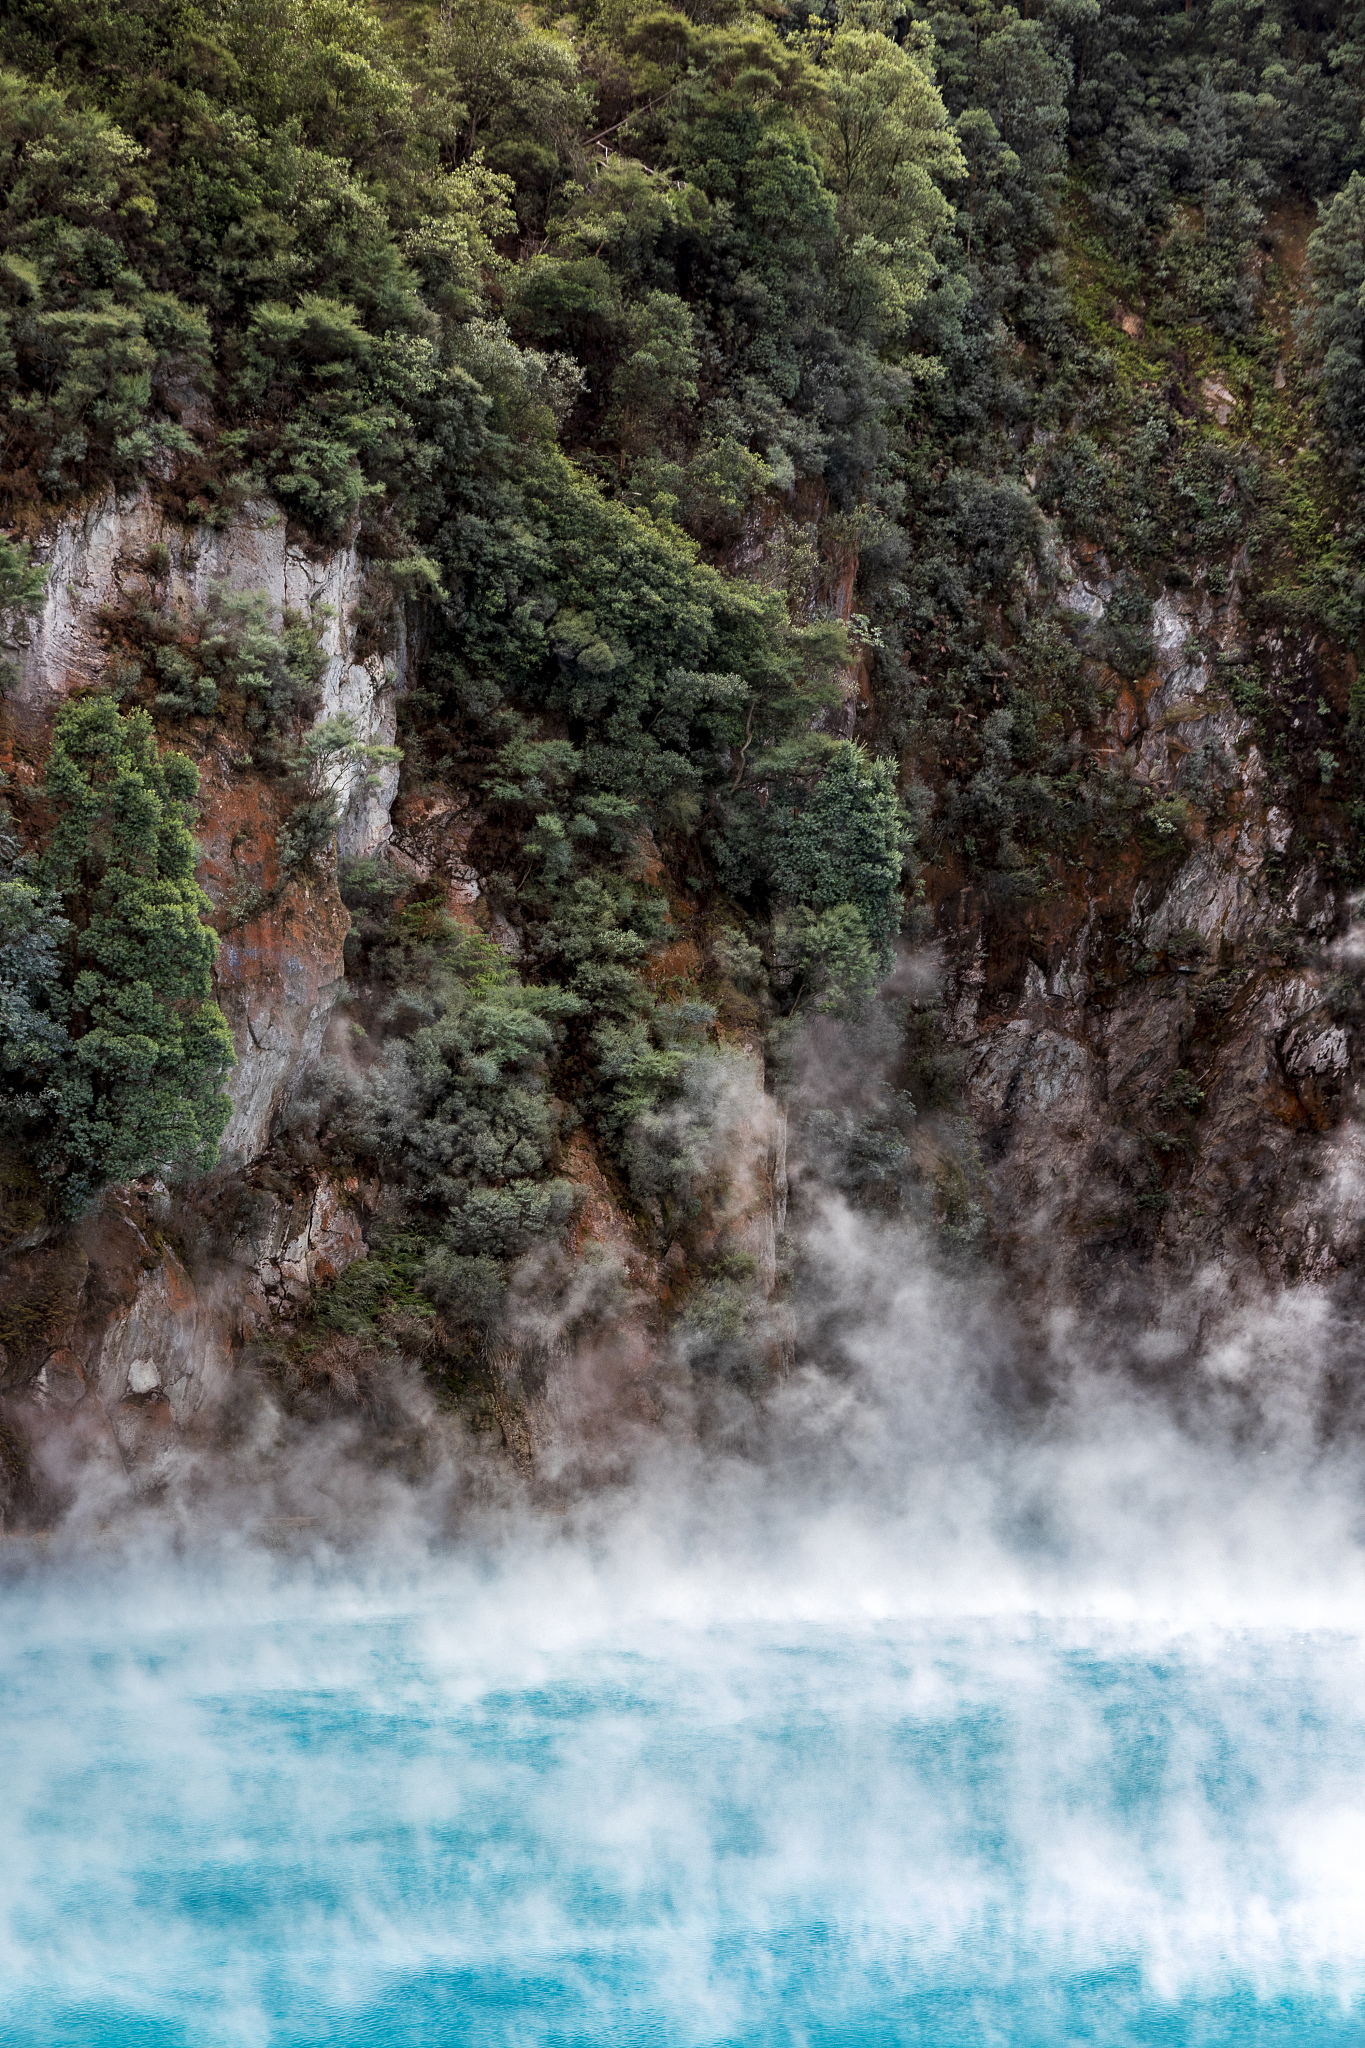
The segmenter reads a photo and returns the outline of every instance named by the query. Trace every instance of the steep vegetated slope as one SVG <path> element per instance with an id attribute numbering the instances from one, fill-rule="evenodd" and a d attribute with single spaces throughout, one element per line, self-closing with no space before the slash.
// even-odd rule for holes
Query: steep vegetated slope
<path id="1" fill-rule="evenodd" d="M 525 1461 L 555 1408 L 558 1360 L 576 1342 L 600 1362 L 576 1399 L 643 1416 L 783 1370 L 804 1327 L 798 1241 L 786 1234 L 789 1112 L 795 1197 L 924 1217 L 949 1253 L 998 1251 L 1048 1299 L 1128 1307 L 1153 1274 L 1349 1279 L 1363 1198 L 1352 1125 L 1357 987 L 1346 936 L 1365 810 L 1359 461 L 1365 445 L 1365 50 L 1354 15 L 1271 4 L 970 6 L 591 3 L 561 15 L 493 0 L 369 7 L 363 0 L 31 0 L 0 27 L 1 602 L 8 628 L 0 940 L 5 1465 L 11 1508 L 41 1513 L 62 1487 L 43 1429 L 116 1468 L 152 1473 L 165 1431 L 325 1414 L 358 1413 L 414 1459 L 434 1428 L 488 1430 Z"/>

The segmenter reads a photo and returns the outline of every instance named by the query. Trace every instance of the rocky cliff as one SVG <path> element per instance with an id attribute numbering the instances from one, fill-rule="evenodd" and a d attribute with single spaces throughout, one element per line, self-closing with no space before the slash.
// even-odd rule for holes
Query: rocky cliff
<path id="1" fill-rule="evenodd" d="M 384 1203 L 383 1175 L 338 1174 L 280 1138 L 325 1052 L 346 1057 L 346 912 L 337 883 L 345 862 L 382 853 L 388 874 L 517 959 L 522 943 L 473 860 L 484 815 L 468 789 L 418 777 L 401 790 L 395 761 L 374 769 L 356 752 L 321 757 L 314 781 L 339 799 L 335 843 L 301 866 L 285 868 L 280 850 L 287 820 L 280 784 L 242 755 L 241 736 L 213 716 L 188 719 L 176 735 L 200 771 L 199 874 L 219 933 L 214 992 L 233 1030 L 232 1111 L 212 1174 L 169 1188 L 157 1180 L 114 1189 L 72 1227 L 45 1221 L 21 1178 L 7 1192 L 0 1284 L 0 1514 L 45 1517 L 76 1497 L 117 1500 L 163 1483 L 167 1457 L 277 1427 L 281 1400 L 306 1419 L 344 1415 L 432 1446 L 446 1426 L 491 1439 L 525 1466 L 570 1414 L 578 1434 L 613 1415 L 658 1420 L 658 1395 L 647 1391 L 659 1318 L 687 1286 L 686 1259 L 634 1214 L 586 1126 L 565 1138 L 558 1169 L 576 1192 L 576 1213 L 559 1265 L 586 1275 L 578 1294 L 595 1301 L 593 1362 L 570 1390 L 545 1383 L 546 1325 L 535 1290 L 555 1287 L 534 1261 L 485 1386 L 443 1419 L 409 1372 L 379 1395 L 366 1377 L 365 1348 L 342 1336 L 323 1343 L 300 1371 L 284 1355 L 313 1294 L 367 1255 L 366 1223 Z M 400 695 L 420 676 L 420 620 L 390 593 L 378 635 L 367 565 L 354 546 L 327 551 L 304 543 L 270 502 L 250 503 L 220 528 L 187 531 L 146 494 L 105 498 L 61 520 L 39 543 L 47 596 L 26 635 L 20 678 L 4 704 L 5 769 L 18 793 L 40 784 L 57 707 L 69 693 L 107 683 L 120 624 L 140 609 L 187 620 L 225 590 L 262 596 L 275 625 L 292 613 L 315 623 L 324 657 L 315 725 L 348 717 L 361 744 L 393 748 Z M 721 1028 L 724 1117 L 711 1137 L 719 1178 L 697 1242 L 731 1242 L 765 1297 L 774 1291 L 786 1197 L 784 1117 L 766 1088 L 758 1033 Z M 662 950 L 651 977 L 662 986 L 700 969 L 699 950 L 684 936 Z M 785 1341 L 776 1322 L 763 1340 L 775 1360 Z M 645 849 L 645 866 L 662 874 L 657 849 Z"/>
<path id="2" fill-rule="evenodd" d="M 1269 628 L 1248 617 L 1235 560 L 1230 578 L 1196 568 L 1153 596 L 1150 668 L 1134 679 L 1107 672 L 1104 720 L 1072 744 L 1151 802 L 1132 831 L 1055 853 L 1047 886 L 1026 892 L 942 854 L 922 871 L 921 946 L 909 963 L 911 1039 L 922 1046 L 926 1017 L 957 1083 L 948 1117 L 922 1112 L 918 1158 L 930 1180 L 951 1163 L 956 1221 L 1018 1277 L 1034 1304 L 1146 1315 L 1160 1286 L 1207 1316 L 1235 1291 L 1310 1281 L 1350 1293 L 1365 1202 L 1365 1160 L 1353 1115 L 1360 1082 L 1357 960 L 1331 774 L 1355 667 L 1320 637 Z M 8 1512 L 50 1512 L 93 1467 L 119 1488 L 152 1484 L 168 1445 L 211 1439 L 261 1396 L 260 1345 L 286 1340 L 312 1293 L 367 1255 L 366 1220 L 383 1202 L 382 1176 L 338 1175 L 276 1141 L 321 1054 L 347 984 L 338 861 L 383 852 L 388 868 L 515 956 L 521 942 L 476 862 L 483 817 L 469 789 L 327 756 L 316 774 L 337 792 L 341 820 L 330 852 L 286 873 L 279 788 L 244 762 L 228 729 L 201 717 L 188 738 L 201 775 L 200 871 L 220 933 L 216 991 L 234 1032 L 233 1111 L 215 1173 L 172 1192 L 157 1182 L 115 1189 L 73 1229 L 40 1224 L 20 1187 L 8 1191 L 0 1316 L 6 1396 L 3 1454 Z M 409 609 L 393 606 L 378 652 L 365 563 L 353 546 L 326 552 L 301 543 L 267 502 L 190 538 L 145 494 L 91 504 L 47 535 L 48 590 L 5 710 L 6 770 L 17 788 L 39 779 L 56 704 L 106 675 L 111 624 L 140 604 L 188 614 L 219 589 L 263 593 L 272 616 L 311 615 L 325 656 L 317 721 L 348 717 L 362 743 L 393 746 L 400 695 L 419 674 L 422 642 Z M 663 1413 L 656 1331 L 693 1284 L 685 1244 L 663 1240 L 623 1195 L 585 1125 L 563 1143 L 559 1170 L 576 1189 L 577 1216 L 550 1286 L 599 1297 L 591 1369 L 574 1380 L 577 1425 Z M 787 1200 L 786 1120 L 771 1092 L 756 1026 L 721 1015 L 726 1102 L 707 1106 L 723 1197 L 692 1232 L 708 1257 L 723 1236 L 773 1303 Z M 731 569 L 801 577 L 800 609 L 851 618 L 857 555 L 820 547 L 822 504 L 794 495 L 751 527 Z M 495 1361 L 486 1399 L 461 1417 L 528 1463 L 566 1416 L 528 1294 L 522 1332 Z M 1029 594 L 1039 611 L 1102 623 L 1119 573 L 1098 547 L 1058 548 Z M 337 1338 L 311 1368 L 314 1413 L 364 1403 L 359 1349 Z M 693 986 L 703 963 L 679 894 L 672 937 L 650 972 L 659 985 Z M 859 656 L 825 725 L 843 734 L 877 717 L 867 657 Z M 748 1325 L 748 1343 L 777 1371 L 792 1354 L 783 1310 L 772 1305 Z M 410 1383 L 399 1420 L 429 1433 L 434 1411 Z M 841 1070 L 815 1088 L 846 1102 L 860 1078 Z M 1269 681 L 1262 706 L 1235 687 L 1252 670 Z M 932 789 L 933 757 L 907 764 Z"/>
<path id="3" fill-rule="evenodd" d="M 200 772 L 200 878 L 220 932 L 215 992 L 232 1028 L 237 1060 L 226 1081 L 233 1108 L 210 1183 L 174 1196 L 158 1184 L 115 1190 L 73 1230 L 27 1225 L 22 1189 L 13 1194 L 0 1296 L 0 1333 L 10 1405 L 10 1493 L 25 1489 L 23 1443 L 56 1442 L 51 1479 L 57 1485 L 74 1444 L 121 1467 L 158 1425 L 182 1433 L 221 1411 L 243 1342 L 289 1313 L 291 1305 L 365 1253 L 357 1187 L 271 1174 L 271 1142 L 282 1113 L 318 1057 L 344 981 L 343 945 L 349 922 L 337 888 L 337 859 L 372 853 L 388 841 L 397 764 L 371 769 L 355 755 L 323 760 L 317 782 L 336 791 L 340 821 L 332 851 L 289 874 L 281 871 L 282 800 L 277 785 L 242 762 L 232 737 L 211 717 L 192 720 L 187 743 Z M 56 707 L 67 693 L 106 681 L 111 623 L 139 605 L 187 618 L 218 589 L 261 594 L 277 624 L 288 610 L 316 621 L 324 657 L 317 723 L 348 715 L 361 742 L 390 747 L 411 658 L 403 609 L 389 621 L 387 654 L 361 650 L 366 569 L 354 546 L 325 553 L 298 543 L 275 505 L 249 504 L 223 526 L 185 531 L 147 494 L 105 498 L 61 520 L 38 550 L 48 572 L 46 599 L 27 636 L 20 679 L 5 703 L 6 772 L 19 790 L 40 780 Z M 196 1277 L 186 1269 L 187 1245 L 199 1255 Z M 55 1439 L 43 1414 L 63 1422 Z"/>
<path id="4" fill-rule="evenodd" d="M 1198 1275 L 1207 1307 L 1234 1290 L 1309 1281 L 1353 1287 L 1365 1198 L 1357 1108 L 1361 1076 L 1359 962 L 1351 896 L 1341 887 L 1343 815 L 1331 792 L 1355 665 L 1319 636 L 1257 626 L 1246 617 L 1235 565 L 1230 581 L 1200 570 L 1157 592 L 1152 613 L 1153 664 L 1133 683 L 1109 674 L 1111 710 L 1092 744 L 1102 761 L 1154 800 L 1158 825 L 1053 861 L 1050 887 L 1022 902 L 1010 896 L 1007 876 L 974 882 L 949 866 L 928 872 L 944 971 L 944 1031 L 961 1058 L 991 1232 L 1010 1267 L 1057 1306 L 1150 1303 L 1152 1291 Z M 1096 549 L 1060 555 L 1052 601 L 1059 610 L 1101 621 L 1114 590 L 1113 565 Z M 1228 685 L 1254 666 L 1269 691 L 1257 714 L 1238 707 Z"/>

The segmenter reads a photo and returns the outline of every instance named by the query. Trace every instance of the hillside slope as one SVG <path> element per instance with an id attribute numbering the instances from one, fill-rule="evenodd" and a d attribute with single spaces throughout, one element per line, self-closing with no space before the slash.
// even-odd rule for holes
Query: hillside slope
<path id="1" fill-rule="evenodd" d="M 1358 53 L 1345 15 L 1061 5 L 937 11 L 609 7 L 553 18 L 491 0 L 435 11 L 301 0 L 104 10 L 67 0 L 13 9 L 5 29 L 3 599 L 9 631 L 0 1025 L 6 1512 L 46 1516 L 70 1494 L 76 1449 L 118 1489 L 159 1484 L 167 1445 L 353 1420 L 355 1443 L 419 1465 L 473 1432 L 528 1467 L 558 1444 L 676 1415 L 713 1428 L 824 1338 L 801 1247 L 834 1202 L 916 1233 L 917 1252 L 1004 1270 L 1025 1320 L 1098 1315 L 1172 1370 L 1232 1295 L 1310 1282 L 1350 1311 L 1361 1213 L 1351 899 L 1361 864 L 1359 463 L 1365 375 Z"/>

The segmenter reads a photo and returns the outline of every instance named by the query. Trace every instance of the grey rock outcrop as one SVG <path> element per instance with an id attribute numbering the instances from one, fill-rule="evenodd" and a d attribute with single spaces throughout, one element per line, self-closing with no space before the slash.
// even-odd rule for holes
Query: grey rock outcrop
<path id="1" fill-rule="evenodd" d="M 245 1338 L 279 1320 L 315 1282 L 332 1278 L 366 1250 L 355 1200 L 323 1178 L 287 1197 L 252 1198 L 260 1243 L 225 1238 L 214 1279 L 215 1249 L 165 1189 L 153 1198 L 114 1190 L 71 1246 L 55 1242 L 10 1260 L 0 1285 L 52 1297 L 51 1270 L 63 1273 L 61 1315 L 10 1363 L 9 1380 L 36 1420 L 90 1432 L 89 1415 L 98 1411 L 124 1459 L 141 1454 L 156 1415 L 178 1433 L 209 1423 L 231 1388 L 234 1355 Z M 65 696 L 105 680 L 105 618 L 141 602 L 191 618 L 217 588 L 262 594 L 276 621 L 289 611 L 314 618 L 325 660 L 317 718 L 348 720 L 357 746 L 322 758 L 317 782 L 338 800 L 337 856 L 369 855 L 389 842 L 398 764 L 365 759 L 361 748 L 392 748 L 413 652 L 401 606 L 383 656 L 370 650 L 359 621 L 366 597 L 366 564 L 353 544 L 322 552 L 297 543 L 276 505 L 251 502 L 220 526 L 186 530 L 145 492 L 104 498 L 61 519 L 35 552 L 49 570 L 45 603 L 20 634 L 20 673 L 9 702 L 27 776 L 40 774 L 52 718 Z M 219 1177 L 245 1174 L 267 1153 L 280 1116 L 315 1064 L 343 981 L 343 944 L 349 920 L 338 893 L 334 857 L 293 875 L 281 875 L 276 849 L 283 819 L 274 787 L 234 757 L 225 737 L 206 720 L 188 730 L 201 777 L 200 876 L 223 926 L 215 973 L 216 993 L 233 1030 L 237 1062 L 226 1083 L 234 1108 L 222 1142 Z M 253 885 L 245 913 L 234 908 L 244 878 Z M 202 1256 L 196 1265 L 181 1254 L 192 1238 Z"/>
<path id="2" fill-rule="evenodd" d="M 1247 1263 L 1271 1286 L 1301 1278 L 1350 1282 L 1359 1256 L 1362 1176 L 1354 1111 L 1365 1075 L 1356 954 L 1343 935 L 1351 916 L 1312 830 L 1313 784 L 1287 792 L 1284 758 L 1272 776 L 1257 721 L 1236 708 L 1224 680 L 1253 658 L 1281 679 L 1285 693 L 1342 689 L 1325 676 L 1323 648 L 1250 631 L 1234 583 L 1220 596 L 1204 584 L 1163 592 L 1152 611 L 1153 668 L 1135 683 L 1115 689 L 1101 756 L 1153 805 L 1154 830 L 1142 846 L 1095 847 L 1044 896 L 1014 907 L 968 889 L 940 907 L 947 940 L 946 1032 L 962 1053 L 993 1228 L 1001 1247 L 1055 1299 L 1094 1303 L 1127 1286 L 1135 1272 Z M 1096 622 L 1103 618 L 1115 585 L 1102 555 L 1077 565 L 1062 553 L 1057 603 Z"/>

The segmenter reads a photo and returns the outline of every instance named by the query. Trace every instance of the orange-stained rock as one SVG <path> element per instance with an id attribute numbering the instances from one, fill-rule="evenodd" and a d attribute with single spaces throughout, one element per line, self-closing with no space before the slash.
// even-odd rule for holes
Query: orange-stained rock
<path id="1" fill-rule="evenodd" d="M 695 982 L 701 971 L 702 957 L 698 946 L 691 940 L 679 940 L 652 953 L 642 965 L 641 973 L 651 987 L 662 993 L 666 993 L 670 984 L 685 984 Z"/>
<path id="2" fill-rule="evenodd" d="M 99 1398 L 110 1415 L 125 1398 L 163 1395 L 177 1426 L 183 1428 L 213 1408 L 225 1393 L 230 1372 L 229 1349 L 231 1319 L 218 1314 L 213 1299 L 201 1297 L 176 1253 L 166 1246 L 155 1268 L 143 1275 L 132 1303 L 106 1329 L 92 1370 Z"/>
<path id="3" fill-rule="evenodd" d="M 476 911 L 482 892 L 482 878 L 468 860 L 469 844 L 482 822 L 482 813 L 472 806 L 467 791 L 434 790 L 415 792 L 401 798 L 393 813 L 393 833 L 389 845 L 389 857 L 421 883 L 437 878 L 444 887 L 447 911 L 455 922 L 469 929 L 477 929 Z"/>
<path id="4" fill-rule="evenodd" d="M 221 1141 L 222 1156 L 250 1160 L 263 1152 L 275 1117 L 292 1088 L 318 1057 L 329 1018 L 344 981 L 343 947 L 350 920 L 330 878 L 324 885 L 311 879 L 291 881 L 279 902 L 223 936 L 215 969 L 216 992 L 233 1032 L 239 1061 L 226 1083 L 234 1102 L 234 1113 Z"/>
<path id="5" fill-rule="evenodd" d="M 579 1254 L 590 1244 L 614 1254 L 633 1282 L 653 1286 L 657 1277 L 657 1265 L 625 1211 L 603 1167 L 597 1148 L 588 1130 L 582 1125 L 570 1135 L 562 1150 L 559 1172 L 579 1190 L 579 1202 L 570 1238 L 570 1250 Z"/>
<path id="6" fill-rule="evenodd" d="M 76 1356 L 68 1347 L 61 1347 L 50 1353 L 33 1384 L 36 1396 L 45 1406 L 58 1409 L 70 1408 L 82 1400 L 86 1391 L 86 1381 Z"/>
<path id="7" fill-rule="evenodd" d="M 368 1256 L 359 1215 L 352 1205 L 358 1188 L 354 1180 L 341 1187 L 324 1174 L 318 1183 L 301 1229 L 282 1243 L 274 1260 L 285 1287 L 305 1296 L 314 1284 L 332 1281 L 353 1262 Z"/>

